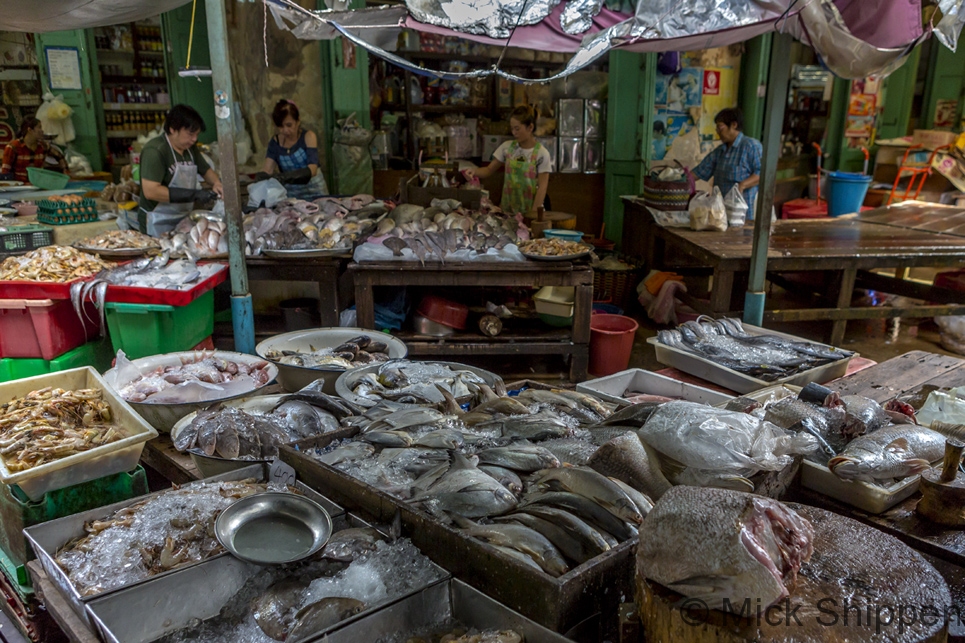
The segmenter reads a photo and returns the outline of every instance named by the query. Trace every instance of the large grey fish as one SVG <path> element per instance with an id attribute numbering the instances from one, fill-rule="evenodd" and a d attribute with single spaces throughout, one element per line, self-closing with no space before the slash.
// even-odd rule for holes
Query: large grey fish
<path id="1" fill-rule="evenodd" d="M 578 533 L 573 532 L 554 522 L 527 512 L 516 512 L 508 515 L 493 517 L 497 522 L 504 523 L 516 522 L 540 533 L 548 539 L 566 558 L 580 564 L 610 548 L 598 533 L 595 535 L 599 538 L 581 539 Z M 604 545 L 600 546 L 598 541 L 602 541 Z"/>
<path id="2" fill-rule="evenodd" d="M 494 465 L 521 472 L 531 472 L 551 468 L 559 467 L 561 464 L 557 457 L 545 448 L 532 444 L 527 441 L 520 441 L 506 447 L 497 447 L 484 450 L 477 453 L 480 463 Z"/>
<path id="3" fill-rule="evenodd" d="M 515 438 L 523 438 L 535 440 L 542 440 L 563 437 L 570 432 L 569 427 L 561 421 L 555 417 L 541 413 L 525 416 L 514 416 L 474 425 L 477 430 L 484 431 L 490 428 L 498 428 L 504 437 Z"/>
<path id="4" fill-rule="evenodd" d="M 545 492 L 541 493 L 527 494 L 526 498 L 519 504 L 519 509 L 524 511 L 526 507 L 534 504 L 555 506 L 566 510 L 582 519 L 595 528 L 608 532 L 621 542 L 636 535 L 637 530 L 595 502 L 583 496 L 568 492 Z"/>
<path id="5" fill-rule="evenodd" d="M 413 440 L 413 445 L 439 449 L 456 449 L 462 446 L 464 442 L 463 435 L 458 431 L 451 429 L 438 429 L 427 433 L 418 437 Z"/>
<path id="6" fill-rule="evenodd" d="M 588 459 L 587 466 L 606 476 L 618 479 L 648 496 L 654 500 L 658 500 L 672 486 L 661 470 L 659 454 L 653 449 L 641 441 L 635 432 L 628 431 L 604 444 Z"/>
<path id="7" fill-rule="evenodd" d="M 419 447 L 399 448 L 386 447 L 382 449 L 378 456 L 379 462 L 394 466 L 414 475 L 420 476 L 427 471 L 441 464 L 449 464 L 449 455 L 445 450 L 434 448 L 423 448 Z"/>
<path id="8" fill-rule="evenodd" d="M 306 640 L 313 635 L 359 613 L 365 609 L 365 604 L 355 599 L 342 597 L 327 597 L 304 607 L 295 614 L 295 624 L 284 641 L 288 643 L 295 643 Z"/>
<path id="9" fill-rule="evenodd" d="M 373 454 L 375 450 L 373 445 L 362 442 L 352 442 L 343 444 L 328 452 L 313 455 L 314 458 L 322 462 L 331 466 L 347 461 L 367 458 Z"/>
<path id="10" fill-rule="evenodd" d="M 637 561 L 637 577 L 645 577 L 685 596 L 699 600 L 710 609 L 721 609 L 726 599 L 733 605 L 741 605 L 748 598 L 751 605 L 769 606 L 789 595 L 801 565 L 809 559 L 813 550 L 813 528 L 809 522 L 778 501 L 756 495 L 727 490 L 679 486 L 665 493 L 640 528 Z"/>
<path id="11" fill-rule="evenodd" d="M 830 456 L 834 456 L 844 446 L 845 442 L 842 432 L 846 419 L 845 409 L 841 405 L 831 407 L 819 406 L 794 397 L 787 397 L 765 406 L 764 419 L 784 429 L 807 432 L 815 436 L 824 451 Z"/>
<path id="12" fill-rule="evenodd" d="M 939 425 L 936 430 L 916 425 L 904 424 L 889 426 L 852 440 L 842 452 L 828 463 L 829 469 L 840 478 L 850 480 L 874 481 L 905 477 L 919 473 L 930 467 L 932 462 L 943 459 L 946 436 L 960 440 L 965 439 L 965 427 L 961 425 Z"/>
<path id="13" fill-rule="evenodd" d="M 516 473 L 509 469 L 493 465 L 483 464 L 479 464 L 478 468 L 494 478 L 510 491 L 517 494 L 522 493 L 523 488 L 523 484 L 520 478 Z"/>
<path id="14" fill-rule="evenodd" d="M 636 526 L 643 521 L 643 517 L 631 499 L 627 497 L 621 488 L 608 478 L 589 468 L 567 466 L 554 469 L 546 469 L 535 474 L 535 481 L 542 488 L 561 489 L 584 496 L 596 502 L 622 519 Z"/>
<path id="15" fill-rule="evenodd" d="M 515 507 L 517 503 L 516 497 L 496 480 L 477 468 L 473 462 L 458 452 L 453 452 L 453 462 L 447 471 L 425 490 L 417 492 L 413 497 L 414 501 L 433 500 L 438 509 L 470 518 L 476 518 L 503 513 Z"/>
<path id="16" fill-rule="evenodd" d="M 636 506 L 640 513 L 645 517 L 653 507 L 654 503 L 647 495 L 616 478 L 608 478 L 612 481 L 619 487 Z"/>
<path id="17" fill-rule="evenodd" d="M 548 574 L 557 577 L 567 572 L 569 567 L 556 547 L 539 532 L 522 525 L 510 524 L 481 525 L 466 519 L 456 518 L 456 523 L 471 536 L 492 544 L 517 550 L 529 556 Z"/>
<path id="18" fill-rule="evenodd" d="M 524 512 L 551 522 L 577 537 L 589 558 L 593 557 L 608 550 L 618 543 L 612 535 L 595 528 L 575 515 L 565 510 L 555 507 L 544 505 L 532 505 Z"/>

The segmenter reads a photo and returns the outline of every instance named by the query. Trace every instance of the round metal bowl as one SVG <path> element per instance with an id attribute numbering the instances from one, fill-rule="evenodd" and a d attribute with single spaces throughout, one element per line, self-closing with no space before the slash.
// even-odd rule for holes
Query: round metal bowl
<path id="1" fill-rule="evenodd" d="M 221 398 L 199 402 L 176 404 L 158 404 L 146 402 L 127 402 L 140 416 L 160 432 L 168 433 L 177 421 L 189 414 L 200 410 L 216 403 L 234 399 L 250 397 L 259 389 L 272 383 L 278 375 L 278 367 L 270 362 L 267 367 L 269 380 L 266 384 L 246 392 Z M 180 365 L 182 358 L 193 358 L 200 354 L 196 351 L 184 351 L 140 358 L 131 361 L 143 374 L 159 367 Z M 246 364 L 253 364 L 266 361 L 259 357 L 247 354 L 225 351 L 213 351 L 214 357 Z M 104 378 L 117 389 L 127 385 L 131 380 L 114 382 L 116 376 L 116 367 L 104 373 Z"/>
<path id="2" fill-rule="evenodd" d="M 278 382 L 286 391 L 294 392 L 321 378 L 324 379 L 323 391 L 331 395 L 336 394 L 335 382 L 345 370 L 338 368 L 311 368 L 284 364 L 270 360 L 266 356 L 270 350 L 287 350 L 305 352 L 327 348 L 333 348 L 360 335 L 364 335 L 388 344 L 388 353 L 391 359 L 406 358 L 408 351 L 406 345 L 400 340 L 387 334 L 368 329 L 336 327 L 321 328 L 295 331 L 275 336 L 261 342 L 256 347 L 256 354 L 278 367 Z"/>
<path id="3" fill-rule="evenodd" d="M 218 516 L 215 523 L 215 533 L 218 540 L 231 554 L 242 560 L 258 564 L 281 564 L 294 562 L 307 558 L 320 550 L 326 544 L 332 533 L 333 528 L 331 519 L 326 510 L 314 501 L 304 496 L 283 492 L 266 492 L 245 497 L 231 505 Z"/>
<path id="4" fill-rule="evenodd" d="M 382 364 L 374 364 L 347 371 L 340 376 L 335 383 L 336 391 L 341 398 L 349 402 L 366 408 L 376 406 L 376 402 L 356 395 L 353 390 L 358 381 L 368 373 L 377 373 Z M 495 387 L 497 381 L 503 381 L 498 375 L 480 368 L 452 362 L 438 361 L 429 361 L 429 363 L 447 366 L 454 370 L 466 370 L 478 375 L 491 387 Z M 421 406 L 419 405 L 403 405 L 407 406 Z"/>
<path id="5" fill-rule="evenodd" d="M 218 475 L 249 466 L 253 464 L 270 463 L 271 459 L 229 459 L 216 456 L 209 456 L 199 449 L 194 448 L 187 451 L 203 478 Z M 267 395 L 242 398 L 231 400 L 222 405 L 233 407 L 254 414 L 265 414 L 288 396 L 282 395 Z M 178 420 L 170 430 L 172 442 L 176 442 L 179 435 L 196 417 L 197 410 Z"/>

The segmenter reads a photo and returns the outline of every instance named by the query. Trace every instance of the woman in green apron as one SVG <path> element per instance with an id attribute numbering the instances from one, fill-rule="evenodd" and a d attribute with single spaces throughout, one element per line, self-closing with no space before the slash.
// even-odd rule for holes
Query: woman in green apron
<path id="1" fill-rule="evenodd" d="M 474 176 L 485 179 L 505 166 L 505 174 L 500 206 L 504 212 L 526 214 L 545 204 L 552 161 L 548 150 L 537 141 L 534 135 L 536 116 L 535 110 L 527 106 L 520 106 L 513 111 L 510 118 L 511 131 L 514 140 L 505 142 L 497 148 L 489 165 L 475 170 L 468 170 L 464 173 L 469 177 Z"/>
<path id="2" fill-rule="evenodd" d="M 168 113 L 165 119 L 163 135 L 149 141 L 142 150 L 140 165 L 141 192 L 138 209 L 125 215 L 119 222 L 119 226 L 138 230 L 152 236 L 159 236 L 174 229 L 180 221 L 198 205 L 223 196 L 222 185 L 216 172 L 208 165 L 196 144 L 199 132 L 204 131 L 204 124 L 200 115 L 191 107 L 184 105 L 175 105 Z M 200 189 L 200 176 L 213 185 L 211 190 Z"/>

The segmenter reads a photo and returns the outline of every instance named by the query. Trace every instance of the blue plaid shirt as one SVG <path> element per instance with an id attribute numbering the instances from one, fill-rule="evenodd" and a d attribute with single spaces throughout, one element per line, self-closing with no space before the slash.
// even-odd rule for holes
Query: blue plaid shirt
<path id="1" fill-rule="evenodd" d="M 735 141 L 729 146 L 722 144 L 710 152 L 693 170 L 693 175 L 702 180 L 708 180 L 713 177 L 715 186 L 720 188 L 722 194 L 725 198 L 733 186 L 753 175 L 761 173 L 762 143 L 739 133 Z M 759 188 L 755 186 L 742 191 L 744 198 L 748 205 L 748 220 L 754 219 L 756 198 Z"/>

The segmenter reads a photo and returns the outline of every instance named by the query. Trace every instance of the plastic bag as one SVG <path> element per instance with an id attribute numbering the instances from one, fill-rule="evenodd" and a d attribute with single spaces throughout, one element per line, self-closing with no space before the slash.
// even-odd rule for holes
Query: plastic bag
<path id="1" fill-rule="evenodd" d="M 334 183 L 333 194 L 373 194 L 373 170 L 369 146 L 372 136 L 371 132 L 360 126 L 354 113 L 339 122 L 339 126 L 334 129 L 333 141 Z"/>
<path id="2" fill-rule="evenodd" d="M 682 401 L 672 401 L 661 405 L 637 433 L 641 439 L 662 454 L 677 461 L 685 466 L 707 471 L 761 470 L 778 471 L 791 463 L 793 456 L 812 453 L 818 446 L 815 437 L 807 433 L 788 432 L 771 423 L 742 412 L 731 412 L 697 403 Z"/>
<path id="3" fill-rule="evenodd" d="M 50 92 L 46 92 L 43 97 L 43 104 L 37 109 L 36 116 L 42 123 L 45 134 L 50 135 L 56 135 L 54 142 L 59 145 L 65 145 L 76 138 L 75 129 L 71 117 L 74 110 L 63 101 L 62 95 L 54 95 Z"/>
<path id="4" fill-rule="evenodd" d="M 273 178 L 253 183 L 248 186 L 248 192 L 249 196 L 248 205 L 251 207 L 258 207 L 264 202 L 265 207 L 271 208 L 276 204 L 287 197 L 287 192 L 285 188 L 278 180 Z"/>
<path id="5" fill-rule="evenodd" d="M 702 193 L 695 196 L 691 199 L 688 210 L 690 215 L 690 228 L 696 231 L 707 230 L 725 231 L 727 227 L 727 215 L 720 189 L 715 186 L 710 194 Z"/>
<path id="6" fill-rule="evenodd" d="M 940 329 L 940 333 L 941 345 L 948 350 L 960 354 L 965 355 L 965 316 L 938 316 L 933 319 Z"/>
<path id="7" fill-rule="evenodd" d="M 724 206 L 727 218 L 727 225 L 730 227 L 741 227 L 745 225 L 747 216 L 748 206 L 739 187 L 735 184 L 728 193 L 724 200 Z"/>
<path id="8" fill-rule="evenodd" d="M 647 206 L 647 208 L 653 217 L 655 222 L 662 227 L 690 227 L 690 215 L 688 211 L 679 210 L 677 211 L 663 211 Z"/>
<path id="9" fill-rule="evenodd" d="M 950 424 L 960 424 L 965 423 L 965 387 L 957 387 L 946 391 L 938 390 L 930 392 L 924 404 L 916 414 L 917 421 L 923 426 L 929 427 L 934 422 L 938 421 Z"/>

